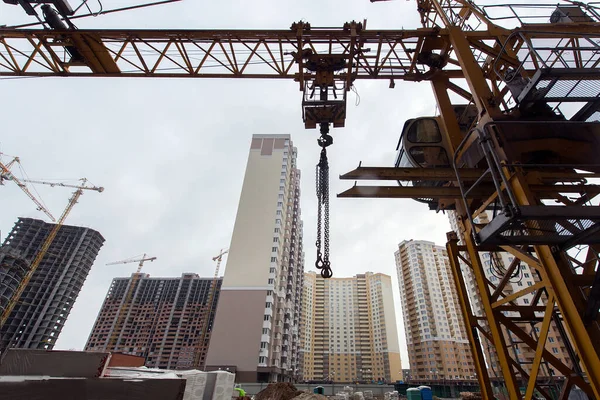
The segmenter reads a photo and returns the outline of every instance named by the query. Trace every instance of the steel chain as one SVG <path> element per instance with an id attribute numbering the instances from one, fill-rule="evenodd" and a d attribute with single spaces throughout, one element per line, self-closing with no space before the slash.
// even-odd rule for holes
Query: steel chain
<path id="1" fill-rule="evenodd" d="M 329 169 L 326 148 L 333 143 L 332 137 L 328 135 L 329 129 L 328 124 L 321 124 L 321 136 L 318 140 L 318 144 L 322 147 L 319 162 L 316 167 L 316 190 L 318 202 L 317 217 L 317 239 L 316 243 L 317 251 L 317 259 L 315 263 L 316 268 L 320 269 L 322 278 L 330 278 L 332 274 L 329 257 L 330 256 L 329 235 L 330 237 L 329 224 Z"/>
<path id="2" fill-rule="evenodd" d="M 323 269 L 323 262 L 321 248 L 321 234 L 322 214 L 322 210 L 321 193 L 320 165 L 320 161 L 316 167 L 316 192 L 318 201 L 317 204 L 317 237 L 316 241 L 317 255 L 317 259 L 314 266 L 318 269 Z"/>

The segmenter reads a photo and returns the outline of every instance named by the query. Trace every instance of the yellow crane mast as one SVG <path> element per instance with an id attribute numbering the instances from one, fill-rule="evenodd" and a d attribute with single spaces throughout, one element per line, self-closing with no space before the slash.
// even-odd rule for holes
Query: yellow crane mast
<path id="1" fill-rule="evenodd" d="M 145 252 L 140 258 L 134 257 L 127 259 L 109 263 L 105 265 L 129 264 L 128 263 L 138 262 L 138 266 L 136 272 L 132 276 L 125 296 L 122 302 L 122 306 L 115 317 L 115 321 L 114 328 L 110 337 L 107 343 L 106 350 L 111 351 L 115 351 L 117 350 L 120 333 L 132 307 L 131 301 L 134 291 L 141 276 L 141 272 L 145 261 L 153 262 L 158 257 L 148 257 Z"/>
<path id="2" fill-rule="evenodd" d="M 55 217 L 49 211 L 29 190 L 26 185 L 13 174 L 10 169 L 14 163 L 20 164 L 20 160 L 19 157 L 14 157 L 8 164 L 4 164 L 0 161 L 0 184 L 3 184 L 3 181 L 6 180 L 14 182 L 36 205 L 38 210 L 42 211 L 54 222 L 56 221 Z"/>
<path id="3" fill-rule="evenodd" d="M 72 195 L 64 211 L 44 241 L 40 249 L 34 258 L 29 268 L 21 280 L 15 291 L 7 303 L 7 305 L 0 317 L 0 329 L 4 325 L 18 301 L 28 283 L 40 264 L 47 252 L 67 217 L 84 192 L 84 190 L 91 190 L 103 193 L 104 187 L 86 186 L 87 182 L 87 178 L 81 178 L 82 183 L 79 186 L 75 185 L 61 185 L 64 186 L 78 189 Z M 51 183 L 41 181 L 38 183 L 47 184 Z"/>
<path id="4" fill-rule="evenodd" d="M 201 363 L 201 356 L 208 349 L 209 339 L 208 340 L 210 318 L 213 308 L 220 268 L 223 256 L 229 252 L 229 249 L 221 249 L 220 253 L 211 260 L 216 261 L 215 271 L 209 294 L 206 303 L 203 323 L 202 324 L 202 328 L 195 353 L 194 368 L 199 368 Z"/>

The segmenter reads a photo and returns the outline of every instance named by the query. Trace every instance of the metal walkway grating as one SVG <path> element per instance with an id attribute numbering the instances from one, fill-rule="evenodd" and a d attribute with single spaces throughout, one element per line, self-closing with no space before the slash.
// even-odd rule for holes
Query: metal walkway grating
<path id="1" fill-rule="evenodd" d="M 571 69 L 569 70 L 561 69 L 544 68 L 537 71 L 518 98 L 519 102 L 522 103 L 541 101 L 548 102 L 585 102 L 594 101 L 600 98 L 600 75 L 597 70 L 583 69 Z"/>
<path id="2" fill-rule="evenodd" d="M 505 213 L 498 215 L 476 235 L 481 244 L 504 245 L 533 244 L 556 245 L 567 248 L 575 244 L 600 244 L 600 207 L 593 206 L 579 207 L 549 206 L 523 206 L 512 216 Z"/>

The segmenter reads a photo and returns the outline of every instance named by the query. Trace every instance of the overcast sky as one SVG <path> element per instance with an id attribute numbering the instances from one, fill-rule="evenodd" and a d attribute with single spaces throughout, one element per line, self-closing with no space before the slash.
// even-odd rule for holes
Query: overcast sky
<path id="1" fill-rule="evenodd" d="M 305 231 L 306 270 L 314 270 L 316 209 L 314 167 L 318 160 L 317 130 L 304 130 L 301 115 L 301 95 L 294 81 L 229 80 L 68 78 L 37 78 L 29 79 L 0 79 L 2 124 L 0 152 L 18 156 L 30 178 L 72 180 L 85 176 L 94 184 L 106 187 L 105 193 L 86 192 L 67 219 L 67 224 L 85 226 L 99 231 L 106 240 L 57 343 L 57 349 L 82 349 L 113 277 L 131 275 L 137 264 L 104 266 L 108 263 L 144 253 L 159 258 L 143 267 L 151 276 L 178 276 L 184 271 L 212 277 L 215 268 L 211 258 L 230 242 L 252 134 L 290 134 L 298 152 L 298 164 L 303 173 L 301 202 Z M 431 240 L 443 246 L 449 226 L 446 216 L 428 210 L 426 206 L 411 200 L 373 199 L 337 199 L 334 195 L 352 186 L 352 181 L 341 181 L 336 177 L 355 168 L 361 160 L 365 166 L 392 166 L 400 130 L 406 118 L 435 114 L 435 103 L 428 83 L 396 83 L 395 89 L 389 89 L 387 81 L 355 81 L 360 100 L 355 107 L 356 95 L 349 93 L 346 128 L 333 130 L 335 144 L 328 149 L 331 168 L 331 258 L 334 277 L 350 276 L 367 271 L 382 272 L 392 276 L 403 363 L 408 368 L 404 330 L 401 315 L 394 258 L 398 243 L 407 239 Z M 262 0 L 213 2 L 186 0 L 177 4 L 78 21 L 79 28 L 229 28 L 288 29 L 291 23 L 302 19 L 316 26 L 341 26 L 345 21 L 368 19 L 368 29 L 416 28 L 419 24 L 415 2 L 396 1 L 371 4 L 368 0 L 288 1 Z M 0 188 L 0 226 L 2 241 L 19 216 L 46 218 L 16 186 L 10 183 Z M 55 217 L 61 214 L 71 193 L 65 188 L 36 187 Z M 17 7 L 0 2 L 0 25 L 32 21 Z M 104 9 L 134 4 L 131 0 L 104 1 Z"/>

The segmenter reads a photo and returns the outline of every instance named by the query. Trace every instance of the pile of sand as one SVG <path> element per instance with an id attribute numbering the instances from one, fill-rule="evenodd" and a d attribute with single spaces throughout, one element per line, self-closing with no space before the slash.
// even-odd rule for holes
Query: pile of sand
<path id="1" fill-rule="evenodd" d="M 303 394 L 305 392 L 298 391 L 296 387 L 292 384 L 288 382 L 280 382 L 278 383 L 273 383 L 269 384 L 266 388 L 261 391 L 255 396 L 255 400 L 290 400 L 299 395 Z"/>

